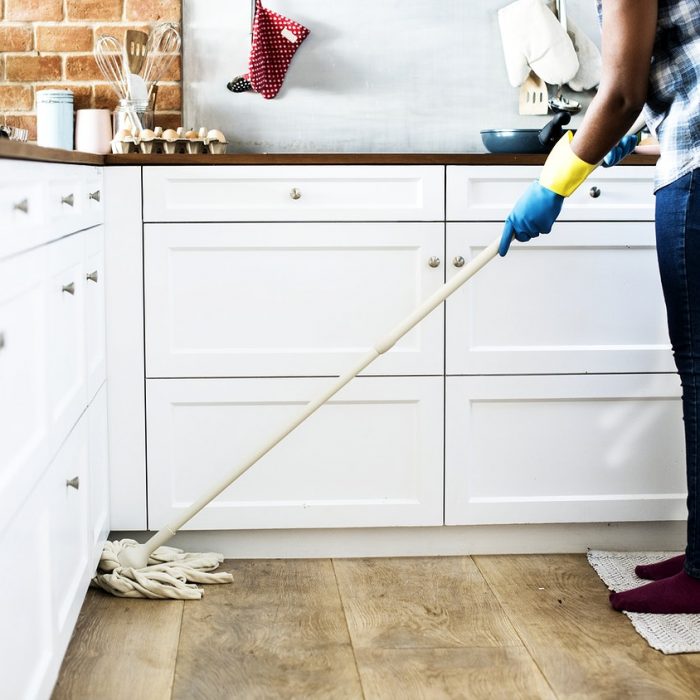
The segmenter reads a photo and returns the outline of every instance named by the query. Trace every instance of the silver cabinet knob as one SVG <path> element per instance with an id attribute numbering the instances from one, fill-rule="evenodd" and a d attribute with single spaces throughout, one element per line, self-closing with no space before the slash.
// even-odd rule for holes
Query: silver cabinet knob
<path id="1" fill-rule="evenodd" d="M 28 199 L 25 198 L 19 202 L 13 205 L 13 210 L 22 212 L 27 214 L 29 210 L 29 204 Z"/>
<path id="2" fill-rule="evenodd" d="M 3 332 L 0 332 L 0 350 L 2 350 L 5 346 L 5 336 Z"/>
<path id="3" fill-rule="evenodd" d="M 86 275 L 86 279 L 93 282 L 97 283 L 98 279 L 98 271 L 96 270 L 92 272 L 91 272 Z"/>
<path id="4" fill-rule="evenodd" d="M 67 480 L 66 481 L 66 487 L 70 487 L 75 489 L 78 490 L 80 486 L 79 477 L 80 476 L 76 476 L 72 478 Z"/>
<path id="5" fill-rule="evenodd" d="M 297 200 L 301 198 L 301 193 L 299 189 L 297 188 L 292 188 L 291 192 L 290 193 L 290 197 L 295 200 Z"/>
<path id="6" fill-rule="evenodd" d="M 97 202 L 100 202 L 101 197 L 101 193 L 100 190 L 97 190 L 94 192 L 89 193 L 88 198 Z"/>
<path id="7" fill-rule="evenodd" d="M 70 194 L 61 198 L 61 203 L 69 206 L 72 207 L 74 206 L 74 196 L 72 193 Z"/>
<path id="8" fill-rule="evenodd" d="M 453 266 L 458 268 L 462 267 L 465 263 L 465 259 L 461 256 L 456 256 L 453 260 Z"/>
<path id="9" fill-rule="evenodd" d="M 594 198 L 598 198 L 601 194 L 601 190 L 596 186 L 594 186 L 590 188 L 589 193 L 590 197 Z"/>
<path id="10" fill-rule="evenodd" d="M 72 281 L 68 284 L 62 286 L 62 292 L 64 292 L 73 295 L 75 294 L 75 285 Z"/>
<path id="11" fill-rule="evenodd" d="M 440 258 L 435 256 L 433 256 L 429 258 L 428 265 L 432 268 L 437 268 L 440 264 Z"/>

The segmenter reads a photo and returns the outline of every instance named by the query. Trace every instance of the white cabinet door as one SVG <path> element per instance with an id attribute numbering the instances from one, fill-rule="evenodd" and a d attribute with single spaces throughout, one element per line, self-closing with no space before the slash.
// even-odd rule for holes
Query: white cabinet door
<path id="1" fill-rule="evenodd" d="M 90 573 L 89 522 L 89 434 L 87 417 L 83 416 L 71 432 L 50 466 L 46 477 L 51 517 L 51 549 L 45 554 L 51 562 L 53 596 L 57 636 L 67 642 L 66 631 L 72 629 L 80 609 Z"/>
<path id="2" fill-rule="evenodd" d="M 87 413 L 89 429 L 89 487 L 90 497 L 89 530 L 89 540 L 91 556 L 91 568 L 96 567 L 104 543 L 109 533 L 109 456 L 107 410 L 107 386 L 103 385 L 90 405 Z"/>
<path id="3" fill-rule="evenodd" d="M 446 301 L 446 366 L 448 374 L 491 374 L 637 372 L 675 372 L 657 263 L 653 224 L 648 222 L 558 223 L 555 232 L 524 244 L 513 243 L 506 258 L 497 258 Z M 455 259 L 471 259 L 501 234 L 501 223 L 452 223 L 447 225 L 447 279 L 456 274 Z"/>
<path id="4" fill-rule="evenodd" d="M 77 420 L 87 404 L 85 349 L 85 315 L 84 304 L 85 286 L 83 233 L 64 238 L 47 246 L 49 258 L 48 292 L 48 308 L 49 318 L 48 349 L 51 449 L 53 454 Z"/>
<path id="5" fill-rule="evenodd" d="M 443 516 L 443 377 L 371 377 L 355 379 L 234 483 L 186 527 L 190 529 L 348 527 L 442 525 Z M 299 411 L 333 379 L 286 379 L 190 380 L 149 380 L 147 387 L 149 529 L 158 529 L 175 518 L 204 492 L 279 432 Z"/>
<path id="6" fill-rule="evenodd" d="M 672 520 L 685 518 L 685 467 L 679 379 L 674 375 L 627 375 L 471 377 L 448 377 L 446 391 L 446 525 L 471 524 Z"/>
<path id="7" fill-rule="evenodd" d="M 147 225 L 144 231 L 147 377 L 315 376 L 341 373 L 443 283 L 444 225 L 429 223 L 380 224 L 310 223 L 304 224 L 189 224 Z M 440 307 L 366 370 L 365 374 L 443 374 L 443 311 Z M 431 267 L 432 256 L 441 262 Z"/>
<path id="8" fill-rule="evenodd" d="M 653 167 L 622 166 L 610 169 L 598 168 L 574 194 L 565 201 L 558 221 L 606 221 L 617 220 L 621 221 L 654 220 Z M 503 221 L 517 200 L 532 182 L 538 178 L 542 167 L 536 166 L 447 166 L 447 220 Z"/>
<path id="9" fill-rule="evenodd" d="M 357 166 L 353 165 L 293 166 L 224 166 L 210 167 L 177 165 L 143 168 L 144 222 L 188 221 L 434 221 L 444 219 L 444 168 L 440 166 Z"/>
<path id="10" fill-rule="evenodd" d="M 40 248 L 0 264 L 0 531 L 14 514 L 39 479 L 49 461 L 48 397 L 45 357 L 47 351 L 46 330 L 47 319 L 45 281 L 47 256 L 45 249 Z"/>
<path id="11" fill-rule="evenodd" d="M 0 528 L 0 558 L 6 573 L 3 577 L 0 599 L 0 665 L 2 669 L 2 697 L 15 700 L 31 700 L 48 697 L 53 683 L 53 660 L 56 655 L 53 624 L 52 581 L 49 558 L 51 550 L 51 526 L 44 480 L 40 482 L 11 523 Z"/>
<path id="12" fill-rule="evenodd" d="M 85 265 L 84 270 L 86 358 L 87 366 L 87 399 L 91 400 L 104 381 L 106 373 L 105 350 L 105 303 L 104 280 L 104 226 L 98 226 L 85 231 Z"/>

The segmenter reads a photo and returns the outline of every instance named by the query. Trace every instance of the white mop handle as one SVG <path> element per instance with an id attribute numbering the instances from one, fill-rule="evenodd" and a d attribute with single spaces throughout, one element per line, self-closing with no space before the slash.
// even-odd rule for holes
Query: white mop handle
<path id="1" fill-rule="evenodd" d="M 284 428 L 243 463 L 205 493 L 196 501 L 178 518 L 159 531 L 143 545 L 150 553 L 170 539 L 177 531 L 290 433 L 379 356 L 387 351 L 401 338 L 457 289 L 497 255 L 500 242 L 500 238 L 492 243 L 464 267 L 461 271 L 424 301 L 415 311 L 375 345 L 355 366 L 339 377 L 335 383 L 316 398 L 304 406 L 304 410 Z"/>

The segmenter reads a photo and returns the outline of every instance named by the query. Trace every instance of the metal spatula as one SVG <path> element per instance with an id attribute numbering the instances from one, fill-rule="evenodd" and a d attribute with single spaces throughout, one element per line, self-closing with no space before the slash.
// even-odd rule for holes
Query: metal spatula
<path id="1" fill-rule="evenodd" d="M 541 78 L 531 71 L 526 79 L 520 87 L 519 100 L 519 114 L 524 115 L 543 115 L 548 113 L 548 93 L 546 84 Z"/>
<path id="2" fill-rule="evenodd" d="M 148 36 L 145 32 L 130 29 L 126 31 L 125 42 L 125 50 L 128 62 L 129 72 L 133 74 L 138 74 L 142 68 L 146 55 L 146 49 Z"/>

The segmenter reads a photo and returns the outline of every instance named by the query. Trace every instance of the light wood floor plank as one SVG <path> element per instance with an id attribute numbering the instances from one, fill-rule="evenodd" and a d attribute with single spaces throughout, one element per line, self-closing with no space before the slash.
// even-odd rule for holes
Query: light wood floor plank
<path id="1" fill-rule="evenodd" d="M 210 700 L 214 698 L 362 698 L 361 688 L 331 561 L 327 560 L 227 560 L 221 569 L 233 572 L 234 584 L 207 587 L 203 600 L 185 603 L 173 696 L 175 700 Z"/>
<path id="2" fill-rule="evenodd" d="M 422 557 L 413 558 L 333 560 L 354 648 L 430 648 L 519 646 L 521 642 L 470 557 Z"/>
<path id="3" fill-rule="evenodd" d="M 634 630 L 626 616 L 611 609 L 606 588 L 582 555 L 474 556 L 475 561 L 530 652 L 559 698 L 625 698 L 662 700 L 666 698 L 698 698 L 700 693 L 700 654 L 684 655 L 665 655 L 652 649 Z"/>
<path id="4" fill-rule="evenodd" d="M 522 647 L 426 649 L 361 649 L 356 651 L 363 686 L 367 700 L 404 700 L 408 699 L 445 700 L 514 700 L 547 700 L 556 698 L 527 651 Z"/>
<path id="5" fill-rule="evenodd" d="M 116 598 L 102 591 L 91 589 L 88 593 L 67 651 L 53 695 L 52 700 L 115 700 L 143 698 L 150 700 L 168 700 L 171 694 L 183 605 L 182 601 L 156 601 Z"/>

